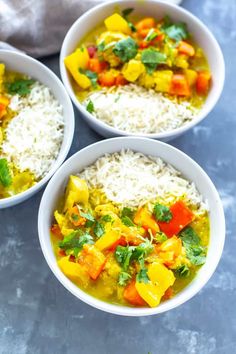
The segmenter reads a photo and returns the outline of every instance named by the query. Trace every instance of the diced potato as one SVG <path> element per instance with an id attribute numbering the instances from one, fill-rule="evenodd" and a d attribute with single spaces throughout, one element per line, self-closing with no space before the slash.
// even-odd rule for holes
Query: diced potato
<path id="1" fill-rule="evenodd" d="M 136 81 L 141 74 L 145 72 L 145 68 L 141 61 L 140 61 L 133 59 L 123 66 L 122 72 L 124 76 L 127 81 L 132 82 Z"/>
<path id="2" fill-rule="evenodd" d="M 77 49 L 71 54 L 64 59 L 64 62 L 66 67 L 70 72 L 72 76 L 77 83 L 81 88 L 86 89 L 91 86 L 91 82 L 89 78 L 85 75 L 80 73 L 79 71 L 80 67 L 82 69 L 86 69 L 88 64 L 89 56 L 88 52 L 86 48 L 82 47 Z"/>
<path id="3" fill-rule="evenodd" d="M 89 197 L 89 193 L 87 183 L 83 180 L 76 176 L 71 175 L 69 178 L 69 182 L 68 182 L 66 190 L 65 197 L 64 211 L 70 208 L 72 208 L 75 203 L 81 203 L 86 205 L 88 202 Z"/>
<path id="4" fill-rule="evenodd" d="M 140 283 L 136 281 L 135 286 L 140 296 L 148 303 L 150 307 L 154 307 L 158 306 L 160 302 L 162 297 L 167 289 L 174 284 L 175 279 L 174 275 L 172 271 L 167 269 L 163 264 L 155 262 L 157 263 L 151 263 L 148 268 L 148 275 L 151 281 L 147 283 Z"/>
<path id="5" fill-rule="evenodd" d="M 0 78 L 4 75 L 5 71 L 5 64 L 1 63 L 0 64 Z"/>
<path id="6" fill-rule="evenodd" d="M 121 63 L 120 58 L 116 56 L 113 52 L 114 45 L 119 41 L 127 38 L 127 35 L 123 34 L 124 33 L 107 31 L 102 33 L 101 34 L 97 40 L 97 45 L 101 44 L 102 42 L 105 46 L 105 50 L 101 52 L 101 56 L 102 55 L 104 60 L 109 63 L 111 67 L 115 67 L 119 65 Z"/>
<path id="7" fill-rule="evenodd" d="M 171 70 L 165 70 L 161 71 L 157 71 L 155 74 L 155 85 L 156 83 L 155 89 L 156 91 L 165 92 L 169 92 L 170 90 L 173 73 Z"/>
<path id="8" fill-rule="evenodd" d="M 127 34 L 129 34 L 131 31 L 127 21 L 121 16 L 117 13 L 116 13 L 106 18 L 104 22 L 106 27 L 109 31 L 118 31 Z"/>
<path id="9" fill-rule="evenodd" d="M 68 219 L 62 214 L 61 214 L 56 210 L 54 213 L 55 220 L 56 220 L 61 230 L 61 232 L 63 236 L 67 236 L 68 235 L 74 231 L 74 229 L 70 228 L 68 225 Z"/>
<path id="10" fill-rule="evenodd" d="M 187 69 L 189 66 L 188 60 L 188 56 L 187 56 L 183 54 L 179 54 L 176 58 L 175 61 L 175 65 L 180 68 L 185 69 Z"/>
<path id="11" fill-rule="evenodd" d="M 197 77 L 198 75 L 196 71 L 189 69 L 187 69 L 184 71 L 185 75 L 185 76 L 189 85 L 190 86 L 196 85 L 195 84 L 197 80 Z"/>
<path id="12" fill-rule="evenodd" d="M 120 232 L 115 230 L 110 230 L 106 232 L 96 241 L 95 246 L 101 251 L 102 251 L 109 248 L 116 242 L 120 239 Z"/>
<path id="13" fill-rule="evenodd" d="M 155 79 L 154 75 L 150 75 L 146 73 L 142 73 L 144 74 L 141 74 L 138 81 L 140 85 L 148 89 L 153 88 L 155 85 Z"/>
<path id="14" fill-rule="evenodd" d="M 69 261 L 69 256 L 65 256 L 58 260 L 58 264 L 63 273 L 69 278 L 73 281 L 85 287 L 89 284 L 89 277 L 87 273 L 80 264 L 73 262 Z"/>

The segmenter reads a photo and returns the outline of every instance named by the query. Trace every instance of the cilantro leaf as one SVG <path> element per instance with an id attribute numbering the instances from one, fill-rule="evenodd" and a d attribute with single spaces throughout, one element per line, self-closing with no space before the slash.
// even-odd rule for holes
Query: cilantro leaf
<path id="1" fill-rule="evenodd" d="M 129 208 L 128 207 L 124 207 L 122 210 L 121 215 L 121 217 L 123 217 L 127 216 L 132 219 L 133 217 L 134 211 L 133 211 Z"/>
<path id="2" fill-rule="evenodd" d="M 80 216 L 86 218 L 86 219 L 91 221 L 94 222 L 95 220 L 95 219 L 91 213 L 90 212 L 86 212 L 86 213 L 81 211 L 79 208 L 79 210 Z"/>
<path id="3" fill-rule="evenodd" d="M 118 284 L 121 286 L 125 286 L 127 282 L 131 277 L 132 276 L 128 273 L 124 271 L 121 271 L 118 278 Z"/>
<path id="4" fill-rule="evenodd" d="M 72 214 L 71 217 L 73 221 L 77 222 L 79 220 L 79 216 L 76 214 Z"/>
<path id="5" fill-rule="evenodd" d="M 58 244 L 60 248 L 66 251 L 76 249 L 76 253 L 78 254 L 78 252 L 82 249 L 84 244 L 92 244 L 94 243 L 93 239 L 91 235 L 87 233 L 81 233 L 80 229 L 72 232 L 68 235 L 61 241 Z"/>
<path id="6" fill-rule="evenodd" d="M 115 253 L 115 257 L 117 261 L 122 267 L 125 272 L 128 269 L 130 262 L 133 251 L 135 247 L 131 246 L 117 246 Z"/>
<path id="7" fill-rule="evenodd" d="M 95 223 L 94 230 L 93 228 L 94 233 L 97 237 L 101 237 L 105 232 L 104 226 L 100 223 L 97 221 Z"/>
<path id="8" fill-rule="evenodd" d="M 163 30 L 171 26 L 172 24 L 173 26 L 173 23 L 169 16 L 167 15 L 165 15 L 163 19 L 163 23 L 161 27 L 162 31 Z"/>
<path id="9" fill-rule="evenodd" d="M 154 238 L 154 240 L 158 243 L 162 243 L 168 239 L 166 235 L 164 234 L 166 233 L 161 232 L 157 232 Z"/>
<path id="10" fill-rule="evenodd" d="M 9 83 L 6 83 L 5 86 L 7 90 L 8 93 L 13 95 L 15 94 L 19 94 L 20 96 L 24 96 L 30 93 L 30 89 L 32 85 L 33 85 L 35 81 L 31 79 L 18 79 L 13 82 Z"/>
<path id="11" fill-rule="evenodd" d="M 145 284 L 149 282 L 148 269 L 146 268 L 141 268 L 139 272 L 137 273 L 136 278 L 137 282 L 141 283 L 145 283 Z"/>
<path id="12" fill-rule="evenodd" d="M 191 245 L 184 243 L 185 251 L 186 249 L 186 254 L 191 263 L 195 265 L 201 265 L 205 263 L 206 259 L 206 248 L 199 245 Z"/>
<path id="13" fill-rule="evenodd" d="M 8 164 L 7 160 L 5 158 L 1 158 L 0 161 L 0 183 L 5 187 L 7 187 L 11 185 L 12 183 L 12 178 Z"/>
<path id="14" fill-rule="evenodd" d="M 87 103 L 86 109 L 89 113 L 93 113 L 95 111 L 93 102 L 90 100 L 89 99 L 88 105 Z"/>
<path id="15" fill-rule="evenodd" d="M 134 224 L 131 219 L 127 216 L 125 216 L 121 218 L 122 223 L 127 226 L 130 227 L 130 226 L 134 226 Z"/>
<path id="16" fill-rule="evenodd" d="M 190 274 L 190 270 L 188 266 L 187 265 L 183 265 L 179 267 L 175 270 L 176 277 L 177 276 L 181 278 L 184 278 L 189 276 Z"/>
<path id="17" fill-rule="evenodd" d="M 97 48 L 98 52 L 103 52 L 105 48 L 105 43 L 106 42 L 102 41 L 97 45 Z"/>
<path id="18" fill-rule="evenodd" d="M 113 53 L 117 56 L 119 57 L 122 62 L 126 62 L 135 57 L 138 51 L 138 46 L 136 42 L 130 37 L 126 38 L 117 42 L 116 43 L 113 49 Z"/>
<path id="19" fill-rule="evenodd" d="M 142 262 L 147 255 L 152 252 L 154 247 L 153 246 L 151 242 L 147 239 L 146 241 L 135 247 L 134 248 L 132 256 L 132 260 L 136 260 L 140 262 L 138 263 Z"/>
<path id="20" fill-rule="evenodd" d="M 130 15 L 134 10 L 134 8 L 127 8 L 123 10 L 122 11 L 122 15 L 126 20 L 129 14 Z"/>
<path id="21" fill-rule="evenodd" d="M 142 63 L 144 64 L 148 73 L 151 74 L 156 70 L 158 64 L 161 64 L 165 63 L 167 58 L 165 54 L 158 51 L 154 49 L 150 48 L 142 51 L 141 58 Z"/>
<path id="22" fill-rule="evenodd" d="M 111 222 L 112 221 L 112 217 L 109 215 L 106 215 L 102 216 L 101 220 L 105 222 Z"/>
<path id="23" fill-rule="evenodd" d="M 169 38 L 173 39 L 178 42 L 182 40 L 186 39 L 189 37 L 189 33 L 187 29 L 187 25 L 184 23 L 180 22 L 180 23 L 173 24 L 169 26 L 165 25 L 164 28 L 162 26 L 163 31 L 167 34 Z"/>
<path id="24" fill-rule="evenodd" d="M 200 244 L 200 239 L 199 237 L 195 231 L 192 227 L 188 226 L 189 227 L 184 228 L 179 235 L 179 236 L 184 243 L 187 244 L 193 245 L 193 244 L 197 245 Z"/>
<path id="25" fill-rule="evenodd" d="M 84 75 L 85 75 L 91 80 L 92 86 L 96 87 L 95 86 L 97 85 L 97 81 L 98 77 L 97 73 L 90 70 L 86 70 L 81 68 L 79 68 L 79 72 Z"/>
<path id="26" fill-rule="evenodd" d="M 205 263 L 206 259 L 206 248 L 200 245 L 200 239 L 199 237 L 192 227 L 188 226 L 190 227 L 187 227 L 181 232 L 179 236 L 181 239 L 185 248 L 186 252 L 186 254 L 191 263 L 195 265 L 201 265 Z"/>
<path id="27" fill-rule="evenodd" d="M 126 22 L 128 22 L 128 26 L 129 26 L 132 32 L 137 32 L 137 30 L 133 23 L 129 21 Z"/>
<path id="28" fill-rule="evenodd" d="M 158 203 L 154 205 L 154 214 L 157 221 L 165 222 L 169 222 L 172 218 L 172 213 L 169 207 L 162 205 Z"/>

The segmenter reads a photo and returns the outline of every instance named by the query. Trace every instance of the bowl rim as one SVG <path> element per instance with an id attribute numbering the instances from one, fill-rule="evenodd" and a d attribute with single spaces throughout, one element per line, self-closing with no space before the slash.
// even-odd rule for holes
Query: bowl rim
<path id="1" fill-rule="evenodd" d="M 63 84 L 57 75 L 50 69 L 45 65 L 39 61 L 32 57 L 24 53 L 16 51 L 0 49 L 0 54 L 7 55 L 15 57 L 19 60 L 27 60 L 34 64 L 35 68 L 39 67 L 46 72 L 52 81 L 54 81 L 59 88 L 63 95 L 65 101 L 64 106 L 66 105 L 68 110 L 70 111 L 70 115 L 64 116 L 65 123 L 69 121 L 70 130 L 68 130 L 67 137 L 65 144 L 62 151 L 62 143 L 57 158 L 48 172 L 41 180 L 31 187 L 24 191 L 18 194 L 6 198 L 0 199 L 0 209 L 10 207 L 18 204 L 28 199 L 37 192 L 45 185 L 65 159 L 71 147 L 72 142 L 74 134 L 75 124 L 74 111 L 72 103 L 68 94 Z M 48 86 L 50 90 L 52 88 Z"/>
<path id="2" fill-rule="evenodd" d="M 147 0 L 146 3 L 152 3 L 154 6 L 159 5 L 164 6 L 167 8 L 173 8 L 184 16 L 190 21 L 195 22 L 205 33 L 215 49 L 218 58 L 219 66 L 219 75 L 217 78 L 217 90 L 210 104 L 205 105 L 199 112 L 193 120 L 175 129 L 164 132 L 154 133 L 137 133 L 124 131 L 111 126 L 97 118 L 86 110 L 86 109 L 77 99 L 70 82 L 69 76 L 64 64 L 64 59 L 66 55 L 70 55 L 67 52 L 67 47 L 70 42 L 70 38 L 79 26 L 81 22 L 85 21 L 91 14 L 96 13 L 96 11 L 114 4 L 119 4 L 123 6 L 127 2 L 133 2 L 135 7 L 136 0 L 109 0 L 92 8 L 86 12 L 75 21 L 69 29 L 63 41 L 60 53 L 59 62 L 61 78 L 65 87 L 77 109 L 82 113 L 82 117 L 89 122 L 92 127 L 96 126 L 109 134 L 116 136 L 135 136 L 159 139 L 171 139 L 185 132 L 199 123 L 213 110 L 219 99 L 223 90 L 225 78 L 225 64 L 222 51 L 215 37 L 203 22 L 189 11 L 175 4 L 168 3 L 161 0 Z"/>
<path id="3" fill-rule="evenodd" d="M 100 310 L 110 313 L 123 316 L 143 316 L 159 314 L 170 310 L 188 301 L 200 291 L 212 276 L 220 260 L 223 250 L 225 238 L 225 220 L 223 207 L 218 193 L 212 181 L 200 165 L 185 153 L 169 144 L 151 139 L 140 137 L 117 137 L 100 141 L 85 147 L 73 155 L 61 165 L 48 184 L 42 197 L 38 213 L 38 232 L 40 245 L 46 261 L 51 270 L 62 285 L 77 298 L 91 306 Z M 196 285 L 192 292 L 184 293 L 178 293 L 182 295 L 176 299 L 176 297 L 163 303 L 162 307 L 148 308 L 132 308 L 119 305 L 114 305 L 98 299 L 88 294 L 69 280 L 62 272 L 51 256 L 46 240 L 49 234 L 44 235 L 44 221 L 43 219 L 44 211 L 47 205 L 47 200 L 50 196 L 50 190 L 60 179 L 60 175 L 61 171 L 66 169 L 73 159 L 75 163 L 79 160 L 80 156 L 94 150 L 101 145 L 107 145 L 107 153 L 109 153 L 109 147 L 114 141 L 118 141 L 120 144 L 120 151 L 123 146 L 123 141 L 132 141 L 137 141 L 140 143 L 139 147 L 148 142 L 152 144 L 157 148 L 156 151 L 158 151 L 158 147 L 169 150 L 171 154 L 176 154 L 183 158 L 193 165 L 202 175 L 206 183 L 213 193 L 216 204 L 219 214 L 219 236 L 217 254 L 215 255 L 214 262 L 212 262 L 207 274 L 201 283 L 196 284 Z"/>

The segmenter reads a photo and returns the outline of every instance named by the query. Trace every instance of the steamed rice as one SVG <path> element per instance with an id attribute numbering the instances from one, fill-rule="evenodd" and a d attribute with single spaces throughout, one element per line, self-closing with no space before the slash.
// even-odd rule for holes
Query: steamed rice
<path id="1" fill-rule="evenodd" d="M 98 159 L 95 163 L 83 170 L 78 177 L 85 179 L 90 188 L 100 189 L 106 195 L 107 199 L 123 207 L 128 207 L 135 208 L 141 205 L 154 202 L 158 199 L 162 199 L 171 204 L 181 197 L 188 205 L 190 205 L 195 208 L 197 213 L 205 212 L 207 206 L 204 202 L 195 185 L 184 178 L 181 173 L 170 165 L 164 162 L 161 158 L 146 156 L 138 152 L 134 152 L 130 150 L 124 150 L 111 154 L 107 154 Z"/>
<path id="2" fill-rule="evenodd" d="M 93 115 L 100 120 L 109 125 L 123 131 L 134 133 L 158 133 L 173 130 L 193 120 L 199 109 L 194 108 L 189 101 L 180 101 L 176 98 L 170 99 L 162 94 L 158 93 L 151 89 L 148 90 L 135 84 L 128 84 L 130 85 L 108 88 L 104 88 L 101 90 L 90 93 L 83 103 L 86 107 L 90 100 L 92 101 L 94 109 Z"/>

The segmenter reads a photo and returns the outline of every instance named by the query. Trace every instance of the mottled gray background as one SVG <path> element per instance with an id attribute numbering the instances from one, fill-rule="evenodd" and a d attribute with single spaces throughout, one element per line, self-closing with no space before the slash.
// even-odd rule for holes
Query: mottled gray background
<path id="1" fill-rule="evenodd" d="M 227 222 L 226 242 L 222 259 L 213 277 L 201 292 L 190 301 L 178 308 L 158 316 L 138 318 L 129 318 L 119 317 L 98 311 L 79 301 L 63 288 L 49 269 L 40 250 L 37 232 L 37 212 L 42 192 L 20 205 L 0 211 L 0 354 L 36 354 L 40 353 L 61 354 L 149 354 L 213 354 L 236 354 L 236 318 L 235 314 L 236 286 L 236 200 L 235 196 L 236 184 L 236 122 L 235 117 L 236 105 L 235 101 L 236 93 L 236 30 L 235 26 L 236 12 L 236 0 L 186 0 L 182 4 L 203 20 L 217 38 L 223 50 L 226 62 L 226 82 L 223 94 L 218 104 L 206 120 L 188 133 L 171 143 L 194 158 L 208 173 L 214 182 L 221 196 L 224 206 Z M 90 130 L 76 112 L 76 129 L 70 155 L 87 145 L 102 138 Z M 42 61 L 58 74 L 58 56 L 53 56 Z"/>

